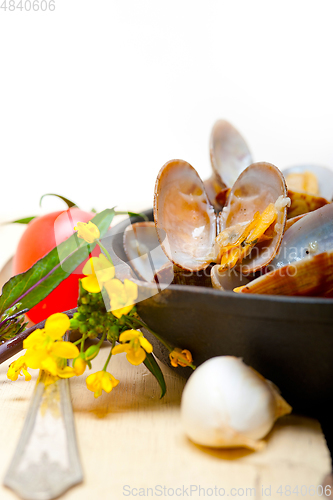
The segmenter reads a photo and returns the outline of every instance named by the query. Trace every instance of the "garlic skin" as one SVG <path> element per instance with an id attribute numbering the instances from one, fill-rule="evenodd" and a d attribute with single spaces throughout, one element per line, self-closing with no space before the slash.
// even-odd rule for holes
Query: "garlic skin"
<path id="1" fill-rule="evenodd" d="M 193 373 L 186 384 L 182 395 L 181 406 L 181 419 L 184 430 L 188 437 L 197 444 L 213 447 L 240 447 L 244 446 L 253 449 L 261 449 L 264 444 L 261 440 L 271 429 L 275 421 L 278 417 L 291 412 L 291 408 L 280 395 L 272 384 L 238 358 L 230 356 L 218 356 L 210 359 L 198 367 Z"/>

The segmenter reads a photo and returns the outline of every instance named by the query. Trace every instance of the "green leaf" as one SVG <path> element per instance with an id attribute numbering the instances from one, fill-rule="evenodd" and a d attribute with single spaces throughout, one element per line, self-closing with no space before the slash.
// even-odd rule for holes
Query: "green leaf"
<path id="1" fill-rule="evenodd" d="M 86 259 L 95 246 L 95 243 L 89 245 L 83 240 L 78 238 L 76 233 L 52 250 L 27 271 L 12 278 L 4 285 L 2 294 L 0 297 L 0 315 L 14 304 L 20 302 L 20 310 L 28 308 L 30 309 L 42 300 L 55 288 L 74 271 L 74 269 Z M 107 209 L 96 215 L 91 221 L 98 226 L 102 238 L 108 229 L 114 216 L 114 209 Z"/>
<path id="2" fill-rule="evenodd" d="M 149 219 L 145 214 L 141 213 L 130 212 L 124 211 L 117 211 L 116 210 L 115 215 L 129 215 L 129 217 L 142 217 L 145 221 L 149 221 Z"/>
<path id="3" fill-rule="evenodd" d="M 158 382 L 160 386 L 161 390 L 161 394 L 160 399 L 161 397 L 162 399 L 166 392 L 166 385 L 164 377 L 162 372 L 153 355 L 149 353 L 147 353 L 144 363 L 145 365 L 148 369 L 154 376 Z"/>
<path id="4" fill-rule="evenodd" d="M 78 207 L 77 206 L 75 203 L 68 199 L 60 195 L 52 193 L 46 193 L 48 194 L 44 194 L 40 199 L 40 206 L 41 206 L 43 198 L 46 196 L 55 196 L 61 199 L 67 204 L 68 208 L 74 207 Z"/>
<path id="5" fill-rule="evenodd" d="M 95 215 L 91 220 L 95 225 L 97 225 L 100 231 L 100 238 L 103 238 L 108 230 L 115 215 L 115 211 L 114 208 L 110 208 L 112 209 L 106 209 L 103 211 Z"/>
<path id="6" fill-rule="evenodd" d="M 24 218 L 12 221 L 4 222 L 0 225 L 13 224 L 11 223 L 27 224 L 32 220 L 38 216 L 32 216 L 30 217 Z"/>

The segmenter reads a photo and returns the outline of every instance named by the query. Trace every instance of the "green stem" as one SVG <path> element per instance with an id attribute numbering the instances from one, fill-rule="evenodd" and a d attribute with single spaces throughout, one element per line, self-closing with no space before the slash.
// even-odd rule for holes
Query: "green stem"
<path id="1" fill-rule="evenodd" d="M 83 352 L 84 348 L 84 344 L 87 337 L 85 334 L 84 334 L 80 340 L 81 342 L 80 352 Z"/>
<path id="2" fill-rule="evenodd" d="M 142 217 L 145 221 L 149 221 L 149 219 L 145 214 L 141 213 L 130 212 L 124 211 L 115 211 L 115 215 L 129 215 L 131 217 Z"/>
<path id="3" fill-rule="evenodd" d="M 115 340 L 113 337 L 112 346 L 109 353 L 108 357 L 105 364 L 103 368 L 103 371 L 106 371 L 108 365 L 110 361 L 112 354 L 112 350 L 115 345 Z"/>
<path id="4" fill-rule="evenodd" d="M 98 348 L 100 348 L 105 339 L 106 335 L 106 331 L 105 330 L 100 340 L 97 345 Z"/>
<path id="5" fill-rule="evenodd" d="M 113 265 L 113 263 L 111 257 L 109 253 L 101 242 L 100 240 L 96 240 L 97 243 L 102 251 L 106 256 L 110 263 Z"/>

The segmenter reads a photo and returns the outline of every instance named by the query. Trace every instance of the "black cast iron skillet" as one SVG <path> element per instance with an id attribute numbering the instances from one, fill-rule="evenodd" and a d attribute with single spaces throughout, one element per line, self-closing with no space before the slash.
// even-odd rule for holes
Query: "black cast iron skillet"
<path id="1" fill-rule="evenodd" d="M 198 286 L 171 285 L 164 290 L 137 304 L 138 312 L 142 318 L 149 326 L 172 344 L 190 350 L 197 365 L 214 356 L 221 355 L 231 355 L 239 357 L 277 385 L 285 398 L 298 412 L 315 415 L 318 407 L 329 403 L 326 397 L 332 393 L 333 369 L 332 357 L 333 349 L 333 299 L 275 296 L 247 294 L 241 295 Z M 131 221 L 127 220 L 114 227 L 106 240 L 108 248 L 125 264 L 128 260 L 123 249 L 122 239 L 124 230 Z M 188 377 L 192 371 L 184 368 L 181 375 Z M 144 212 L 153 221 L 152 210 Z M 132 223 L 140 219 L 132 218 Z"/>
<path id="2" fill-rule="evenodd" d="M 243 358 L 244 362 L 251 366 L 279 387 L 283 396 L 296 412 L 318 418 L 323 426 L 329 446 L 331 439 L 330 403 L 333 395 L 333 299 L 259 295 L 246 294 L 242 295 L 196 286 L 169 285 L 171 286 L 138 303 L 137 307 L 139 315 L 154 331 L 174 345 L 191 351 L 195 364 L 199 365 L 211 357 L 221 355 L 231 355 Z M 106 241 L 108 247 L 126 274 L 128 260 L 123 249 L 123 232 L 130 223 L 129 219 L 114 227 Z M 154 352 L 159 359 L 170 366 L 168 354 L 161 344 L 145 332 L 154 345 Z M 177 367 L 177 372 L 186 378 L 191 374 L 191 369 Z M 153 221 L 153 214 L 151 210 L 144 212 Z M 145 297 L 145 286 L 142 281 L 142 291 L 141 297 Z M 143 219 L 131 218 L 132 223 Z"/>

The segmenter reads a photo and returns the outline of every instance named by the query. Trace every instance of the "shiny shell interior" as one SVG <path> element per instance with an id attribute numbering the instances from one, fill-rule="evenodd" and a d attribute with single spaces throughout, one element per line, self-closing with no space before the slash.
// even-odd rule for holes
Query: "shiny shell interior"
<path id="1" fill-rule="evenodd" d="M 315 255 L 327 251 L 333 250 L 333 204 L 328 204 L 321 208 L 304 216 L 297 221 L 286 231 L 278 254 L 270 264 L 270 269 L 276 269 L 303 259 L 311 255 Z"/>
<path id="2" fill-rule="evenodd" d="M 129 260 L 129 263 L 138 276 L 142 279 L 149 282 L 155 282 L 154 277 L 161 268 L 170 262 L 161 248 L 158 238 L 154 222 L 150 221 L 146 222 L 139 222 L 128 226 L 125 231 L 123 243 L 125 252 Z"/>
<path id="3" fill-rule="evenodd" d="M 167 257 L 178 266 L 186 270 L 197 271 L 206 268 L 214 259 L 213 255 L 216 232 L 216 220 L 214 210 L 210 204 L 204 188 L 203 183 L 195 169 L 187 161 L 173 160 L 166 163 L 160 171 L 156 180 L 154 202 L 154 217 L 159 241 Z"/>
<path id="4" fill-rule="evenodd" d="M 250 254 L 243 262 L 243 272 L 247 274 L 256 271 L 270 262 L 274 257 L 280 246 L 284 230 L 286 219 L 287 192 L 284 178 L 280 170 L 272 164 L 264 162 L 259 162 L 251 165 L 242 172 L 233 186 L 229 195 L 227 204 L 220 214 L 219 221 L 220 233 L 234 226 L 240 226 L 251 220 L 256 212 L 262 213 L 270 203 L 274 203 L 277 210 L 277 216 L 272 237 L 269 241 L 257 245 Z"/>
<path id="5" fill-rule="evenodd" d="M 217 264 L 212 267 L 211 272 L 211 281 L 213 288 L 218 289 L 224 291 L 231 291 L 235 288 L 249 284 L 249 278 L 246 276 L 237 272 L 235 269 L 223 271 L 223 272 L 219 271 L 220 266 Z"/>
<path id="6" fill-rule="evenodd" d="M 214 125 L 211 133 L 210 142 L 210 155 L 213 172 L 227 187 L 231 187 L 234 183 L 242 171 L 252 163 L 252 157 L 249 148 L 241 134 L 226 120 L 219 120 Z"/>

